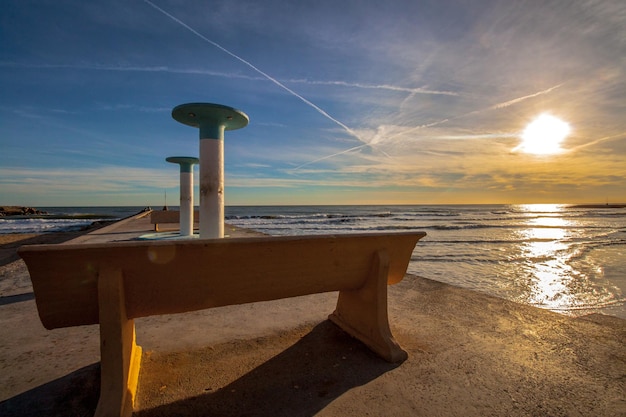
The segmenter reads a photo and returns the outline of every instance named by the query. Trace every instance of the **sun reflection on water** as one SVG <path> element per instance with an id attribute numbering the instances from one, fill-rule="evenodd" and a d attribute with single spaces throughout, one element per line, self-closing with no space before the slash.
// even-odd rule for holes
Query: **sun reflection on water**
<path id="1" fill-rule="evenodd" d="M 517 230 L 519 262 L 514 280 L 518 289 L 519 301 L 561 312 L 571 312 L 611 305 L 622 300 L 621 291 L 605 277 L 602 258 L 594 257 L 594 250 L 599 247 L 597 242 L 590 242 L 588 233 L 575 217 L 568 215 L 566 207 L 557 205 L 523 206 L 520 211 L 528 218 L 522 221 L 523 227 Z"/>
<path id="2" fill-rule="evenodd" d="M 569 246 L 561 241 L 566 235 L 566 231 L 562 229 L 542 229 L 532 228 L 521 231 L 521 236 L 524 241 L 521 245 L 522 255 L 527 259 L 525 266 L 531 276 L 531 282 L 529 298 L 531 303 L 544 305 L 555 308 L 564 304 L 569 305 L 573 301 L 568 293 L 568 283 L 571 279 L 574 271 L 567 263 L 568 259 L 567 250 Z"/>
<path id="3" fill-rule="evenodd" d="M 540 207 L 532 206 L 534 213 L 538 217 L 530 217 L 526 222 L 528 228 L 519 230 L 520 248 L 521 256 L 525 259 L 523 263 L 523 270 L 525 274 L 527 302 L 553 309 L 561 309 L 577 304 L 576 294 L 570 291 L 577 274 L 569 262 L 573 255 L 570 243 L 571 236 L 570 227 L 574 225 L 571 220 L 558 217 L 562 206 L 554 205 L 543 205 Z"/>

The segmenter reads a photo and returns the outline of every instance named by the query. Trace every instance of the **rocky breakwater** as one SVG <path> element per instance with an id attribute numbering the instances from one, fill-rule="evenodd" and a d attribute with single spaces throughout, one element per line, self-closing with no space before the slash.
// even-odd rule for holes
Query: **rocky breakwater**
<path id="1" fill-rule="evenodd" d="M 39 210 L 35 208 L 30 207 L 14 206 L 0 206 L 0 217 L 13 216 L 43 215 L 48 213 L 47 212 Z"/>

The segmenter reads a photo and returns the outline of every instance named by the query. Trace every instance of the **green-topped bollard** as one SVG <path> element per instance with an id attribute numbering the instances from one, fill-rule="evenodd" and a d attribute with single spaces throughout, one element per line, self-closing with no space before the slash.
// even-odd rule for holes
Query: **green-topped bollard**
<path id="1" fill-rule="evenodd" d="M 193 178 L 193 165 L 198 163 L 200 159 L 193 157 L 188 157 L 175 156 L 171 157 L 167 157 L 165 161 L 172 163 L 180 164 L 180 207 L 179 211 L 180 217 L 180 235 L 189 237 L 193 235 Z"/>
<path id="2" fill-rule="evenodd" d="M 200 150 L 200 180 L 199 234 L 201 239 L 214 238 L 224 238 L 224 131 L 238 129 L 247 126 L 249 119 L 247 115 L 241 111 L 227 106 L 209 103 L 189 103 L 177 106 L 172 111 L 172 117 L 179 122 L 190 126 L 199 128 Z"/>

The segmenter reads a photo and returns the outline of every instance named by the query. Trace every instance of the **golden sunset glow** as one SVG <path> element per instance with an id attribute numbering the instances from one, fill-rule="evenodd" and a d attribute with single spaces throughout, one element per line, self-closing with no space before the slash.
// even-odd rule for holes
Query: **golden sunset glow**
<path id="1" fill-rule="evenodd" d="M 521 136 L 522 142 L 517 149 L 526 153 L 541 155 L 547 155 L 556 154 L 562 152 L 561 144 L 571 131 L 569 124 L 558 118 L 547 114 L 542 114 L 528 124 Z"/>

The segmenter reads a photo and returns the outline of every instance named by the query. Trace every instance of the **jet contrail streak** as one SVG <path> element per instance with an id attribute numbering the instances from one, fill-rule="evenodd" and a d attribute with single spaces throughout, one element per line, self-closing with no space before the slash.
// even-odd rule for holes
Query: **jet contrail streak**
<path id="1" fill-rule="evenodd" d="M 209 39 L 194 29 L 177 18 L 156 5 L 149 0 L 144 0 L 144 2 L 182 26 L 203 40 L 239 61 L 252 69 L 276 85 L 302 101 L 314 109 L 325 117 L 341 127 L 352 136 L 364 143 L 366 142 L 353 130 L 341 122 L 330 115 L 325 111 L 313 103 L 289 88 L 268 74 L 264 72 L 246 60 L 228 50 L 217 43 Z"/>
<path id="2" fill-rule="evenodd" d="M 406 92 L 414 94 L 448 95 L 449 96 L 459 96 L 460 94 L 455 92 L 435 90 L 431 90 L 424 88 L 413 88 L 403 87 L 385 84 L 375 85 L 356 83 L 351 83 L 343 81 L 319 81 L 303 79 L 292 79 L 288 80 L 284 80 L 293 83 L 301 83 L 311 85 L 332 85 L 365 89 L 378 89 L 402 92 Z"/>
<path id="3" fill-rule="evenodd" d="M 557 85 L 541 91 L 532 94 L 506 101 L 506 102 L 499 103 L 489 107 L 473 111 L 463 114 L 418 126 L 397 134 L 388 138 L 388 139 L 392 139 L 398 136 L 403 135 L 424 128 L 432 127 L 449 121 L 454 120 L 481 113 L 487 111 L 501 109 L 525 100 L 531 98 L 548 93 L 555 89 L 562 87 L 563 83 Z"/>
<path id="4" fill-rule="evenodd" d="M 626 137 L 626 132 L 621 132 L 621 133 L 597 139 L 588 143 L 582 144 L 568 150 L 570 151 L 577 151 L 584 148 L 598 144 L 604 142 Z"/>
<path id="5" fill-rule="evenodd" d="M 488 110 L 504 108 L 530 98 L 549 93 L 549 92 L 562 86 L 564 84 L 562 83 L 545 90 L 540 91 L 536 93 L 525 96 L 510 100 L 509 101 L 497 104 L 485 110 Z M 471 114 L 473 113 L 468 113 Z"/>
<path id="6" fill-rule="evenodd" d="M 302 164 L 294 168 L 293 171 L 296 171 L 303 167 L 317 162 L 337 156 L 357 150 L 367 146 L 371 146 L 368 144 L 363 144 L 346 150 L 319 158 Z M 389 155 L 384 154 L 387 156 Z"/>

